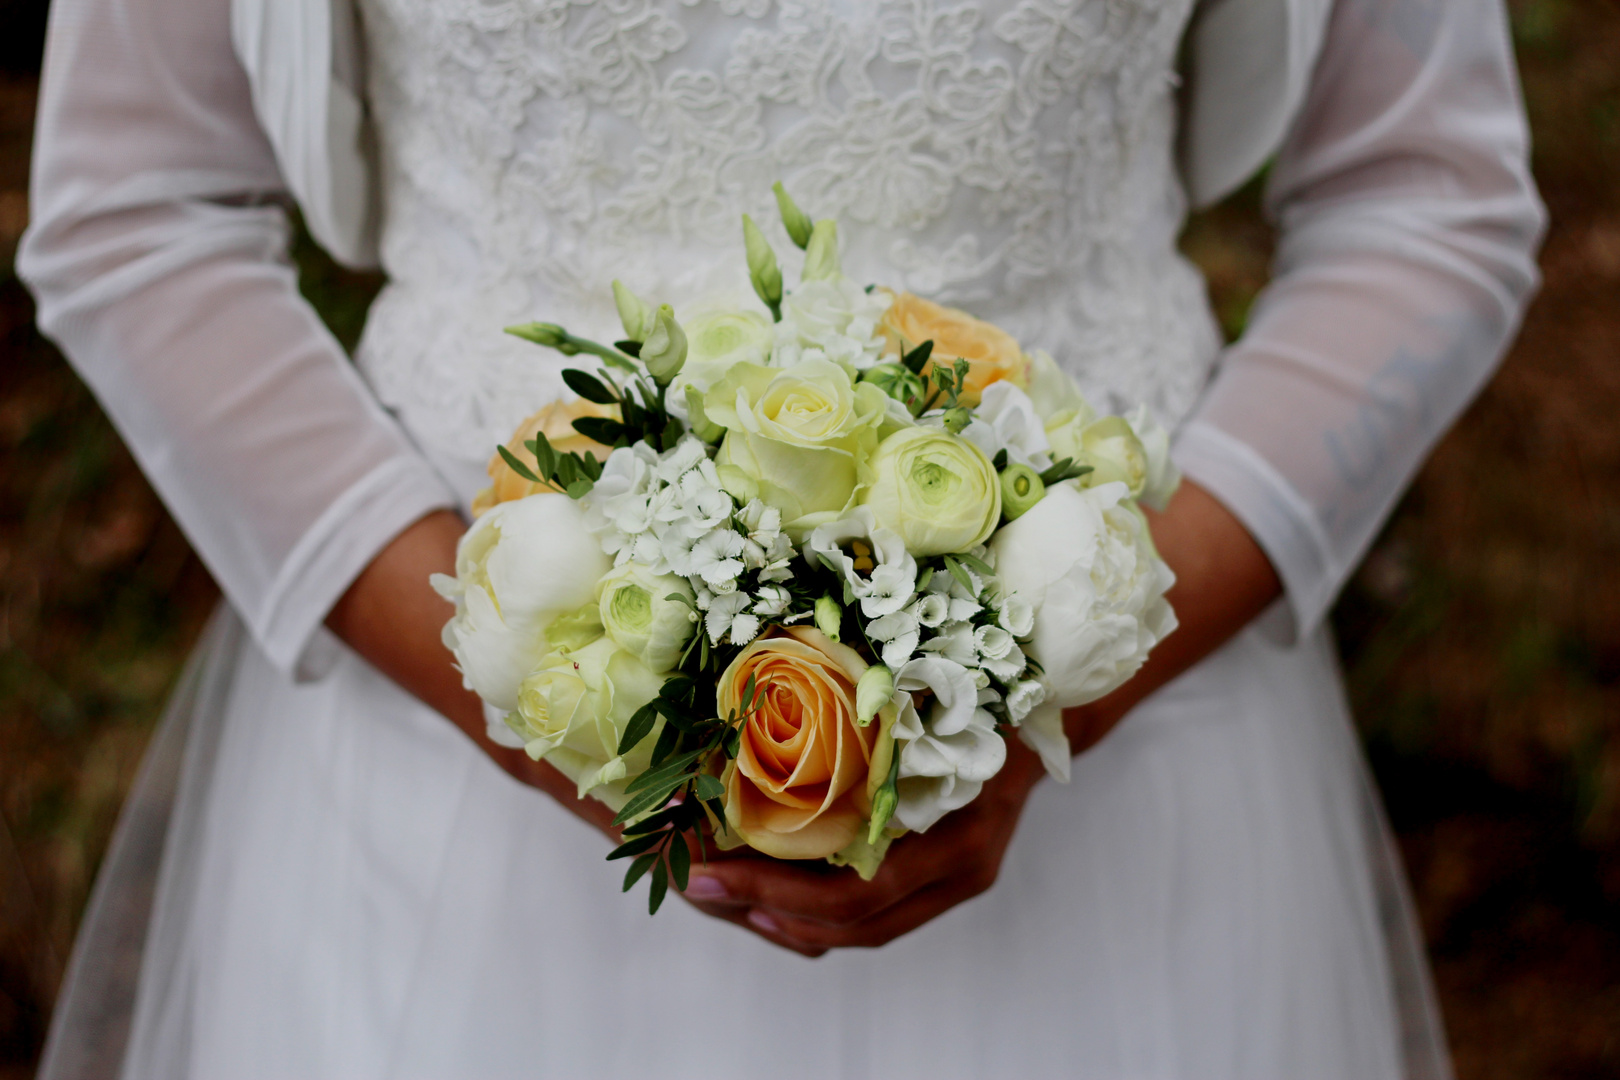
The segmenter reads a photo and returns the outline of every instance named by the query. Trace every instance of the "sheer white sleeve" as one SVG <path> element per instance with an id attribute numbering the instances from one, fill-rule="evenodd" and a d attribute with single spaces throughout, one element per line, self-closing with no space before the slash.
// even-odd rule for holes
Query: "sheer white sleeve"
<path id="1" fill-rule="evenodd" d="M 1178 435 L 1175 456 L 1185 473 L 1219 498 L 1255 536 L 1283 580 L 1293 633 L 1306 633 L 1320 620 L 1427 452 L 1492 372 L 1538 279 L 1534 258 L 1545 218 L 1528 171 L 1528 139 L 1503 11 L 1498 0 L 1338 0 L 1308 97 L 1275 163 L 1267 188 L 1267 210 L 1281 230 L 1272 283 L 1259 298 L 1246 334 L 1225 354 L 1203 400 Z"/>
<path id="2" fill-rule="evenodd" d="M 229 4 L 222 0 L 55 0 L 39 113 L 31 197 L 33 221 L 19 256 L 19 271 L 38 297 L 41 326 L 58 341 L 93 390 L 265 653 L 283 670 L 316 675 L 332 643 L 321 622 L 349 582 L 393 536 L 431 509 L 454 505 L 454 495 L 380 407 L 299 292 L 285 253 L 289 228 L 276 200 L 283 188 L 273 155 L 254 117 L 248 86 L 229 41 Z"/>

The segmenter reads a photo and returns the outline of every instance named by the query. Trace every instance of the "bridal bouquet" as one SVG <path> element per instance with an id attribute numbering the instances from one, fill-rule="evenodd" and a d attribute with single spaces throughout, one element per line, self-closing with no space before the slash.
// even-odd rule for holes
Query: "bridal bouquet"
<path id="1" fill-rule="evenodd" d="M 650 872 L 654 912 L 672 880 L 684 890 L 691 859 L 686 833 L 708 827 L 721 847 L 747 845 L 777 859 L 826 859 L 872 876 L 891 841 L 969 803 L 1001 768 L 1014 732 L 1064 781 L 1070 761 L 1060 711 L 1104 696 L 1131 676 L 1176 621 L 1163 595 L 1174 579 L 1155 551 L 1137 501 L 1159 507 L 1177 484 L 1165 433 L 1139 409 L 1128 417 L 1098 415 L 1045 352 L 1026 353 L 1000 328 L 915 296 L 856 284 L 841 271 L 835 222 L 811 220 L 776 186 L 786 232 L 804 254 L 799 286 L 788 291 L 771 245 L 745 215 L 746 260 L 760 309 L 653 307 L 614 282 L 625 339 L 605 346 L 544 322 L 509 328 L 514 335 L 597 363 L 562 373 L 578 400 L 547 406 L 499 449 L 458 554 L 455 578 L 437 575 L 433 585 L 457 606 L 443 638 L 492 717 L 491 736 L 549 762 L 616 812 L 625 840 L 609 857 L 630 859 L 625 890 Z"/>

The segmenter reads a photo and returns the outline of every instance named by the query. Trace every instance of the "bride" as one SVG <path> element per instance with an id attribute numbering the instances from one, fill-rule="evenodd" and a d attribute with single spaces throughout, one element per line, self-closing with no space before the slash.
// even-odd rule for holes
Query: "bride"
<path id="1" fill-rule="evenodd" d="M 1458 0 L 669 0 L 55 0 L 21 273 L 37 293 L 41 320 L 91 385 L 227 595 L 151 749 L 85 920 L 40 1076 L 162 1078 L 635 1076 L 1257 1078 L 1445 1077 L 1450 1069 L 1400 871 L 1347 716 L 1323 614 L 1422 457 L 1492 370 L 1533 287 L 1542 213 L 1526 168 L 1527 140 L 1501 5 Z M 1146 403 L 1168 425 L 1187 484 L 1152 528 L 1179 581 L 1171 597 L 1183 624 L 1130 685 L 1065 720 L 1076 755 L 1069 785 L 1050 783 L 1020 746 L 981 800 L 897 845 L 876 881 L 740 857 L 711 863 L 656 920 L 618 890 L 599 816 L 547 767 L 496 745 L 438 639 L 448 611 L 426 582 L 447 568 L 489 454 L 525 414 L 563 393 L 558 364 L 498 332 L 513 321 L 558 316 L 585 333 L 612 333 L 609 278 L 678 307 L 716 289 L 742 288 L 739 213 L 765 219 L 779 177 L 811 213 L 849 224 L 848 271 L 968 308 L 1054 354 L 1100 404 Z M 1238 343 L 1222 349 L 1198 276 L 1174 246 L 1188 204 L 1217 200 L 1269 161 L 1268 208 L 1282 231 L 1274 277 Z M 285 255 L 289 204 L 334 256 L 388 272 L 353 367 L 301 298 Z"/>

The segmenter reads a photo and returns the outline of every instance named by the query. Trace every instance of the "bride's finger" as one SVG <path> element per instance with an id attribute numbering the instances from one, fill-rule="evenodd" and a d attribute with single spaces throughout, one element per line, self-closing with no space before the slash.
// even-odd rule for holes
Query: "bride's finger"
<path id="1" fill-rule="evenodd" d="M 687 898 L 689 903 L 698 910 L 712 917 L 729 922 L 770 942 L 811 959 L 817 959 L 828 951 L 827 947 L 804 942 L 782 932 L 774 920 L 750 918 L 752 912 L 748 908 L 735 905 L 710 903 Z"/>

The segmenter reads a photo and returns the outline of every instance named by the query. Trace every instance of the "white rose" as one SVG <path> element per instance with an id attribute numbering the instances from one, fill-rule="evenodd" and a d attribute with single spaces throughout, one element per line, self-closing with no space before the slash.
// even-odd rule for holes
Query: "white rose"
<path id="1" fill-rule="evenodd" d="M 1090 411 L 1090 407 L 1071 378 L 1060 369 L 1052 357 L 1043 350 L 1036 350 L 1029 354 L 1028 382 L 1026 392 L 1042 421 L 1049 420 L 1057 414 L 1069 410 Z"/>
<path id="2" fill-rule="evenodd" d="M 606 634 L 620 647 L 654 672 L 669 672 L 678 664 L 683 648 L 695 629 L 695 592 L 686 580 L 672 574 L 657 574 L 642 564 L 632 561 L 624 564 L 601 580 L 597 590 L 600 618 Z"/>
<path id="3" fill-rule="evenodd" d="M 1034 749 L 1043 729 L 1050 735 L 1051 723 L 1037 724 L 1037 717 L 1101 698 L 1128 680 L 1142 664 L 1151 649 L 1176 626 L 1175 616 L 1164 596 L 1175 577 L 1154 551 L 1144 518 L 1128 505 L 1120 505 L 1128 490 L 1121 482 L 1081 491 L 1071 484 L 1056 485 L 1038 505 L 997 532 L 991 544 L 1003 589 L 1035 606 L 1034 627 L 1026 652 L 1041 664 L 1050 694 L 1020 730 Z M 1044 754 L 1050 770 L 1067 772 L 1067 753 L 1058 765 Z"/>
<path id="4" fill-rule="evenodd" d="M 434 575 L 433 584 L 440 594 L 456 602 L 457 611 L 442 631 L 444 643 L 454 654 L 467 686 L 495 708 L 508 711 L 517 707 L 519 685 L 549 650 L 545 630 L 554 619 L 592 601 L 598 579 L 613 565 L 586 527 L 583 513 L 576 502 L 563 494 L 543 493 L 495 505 L 475 522 L 458 544 L 456 576 Z"/>
<path id="5" fill-rule="evenodd" d="M 553 653 L 522 682 L 516 710 L 507 715 L 507 724 L 524 742 L 527 753 L 537 760 L 545 759 L 576 783 L 579 796 L 594 792 L 600 800 L 617 810 L 626 800 L 623 789 L 629 778 L 646 769 L 656 740 L 650 735 L 621 758 L 617 748 L 632 715 L 659 693 L 663 679 L 605 637 L 584 648 L 565 654 Z"/>

